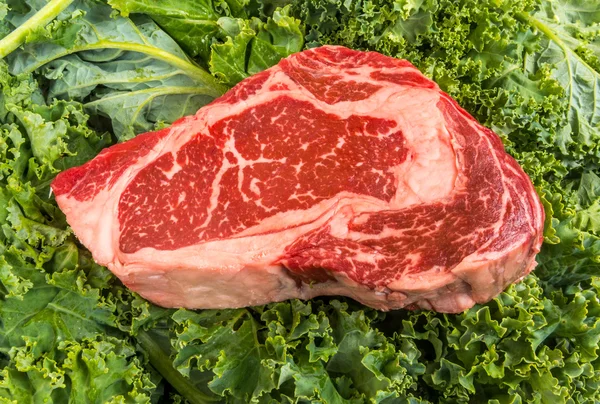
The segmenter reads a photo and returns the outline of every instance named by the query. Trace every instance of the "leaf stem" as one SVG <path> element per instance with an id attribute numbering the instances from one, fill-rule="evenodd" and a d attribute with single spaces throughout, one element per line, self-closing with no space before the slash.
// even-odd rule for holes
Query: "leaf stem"
<path id="1" fill-rule="evenodd" d="M 208 91 L 201 87 L 168 86 L 156 88 L 149 88 L 141 90 L 135 90 L 125 93 L 118 93 L 113 95 L 109 95 L 84 104 L 84 108 L 88 108 L 116 99 L 124 97 L 129 97 L 133 95 L 148 94 L 155 98 L 156 96 L 175 94 L 186 94 L 193 95 L 191 94 L 204 95 L 213 95 Z"/>
<path id="2" fill-rule="evenodd" d="M 45 26 L 58 16 L 61 12 L 67 8 L 74 0 L 52 0 L 30 18 L 1 40 L 0 41 L 0 59 L 2 59 L 15 50 L 25 42 L 27 37 L 31 32 L 33 30 L 41 26 Z"/>
<path id="3" fill-rule="evenodd" d="M 520 12 L 516 16 L 522 21 L 529 24 L 537 29 L 543 33 L 556 42 L 561 43 L 562 41 L 557 37 L 555 33 L 550 30 L 546 25 L 534 18 L 528 13 Z"/>
<path id="4" fill-rule="evenodd" d="M 98 43 L 88 46 L 87 49 L 101 49 L 112 48 L 136 52 L 152 56 L 184 71 L 186 75 L 199 82 L 207 83 L 208 87 L 215 90 L 210 94 L 217 97 L 223 95 L 229 88 L 218 82 L 215 77 L 206 71 L 187 60 L 178 57 L 169 52 L 156 47 L 130 42 L 99 41 Z"/>
<path id="5" fill-rule="evenodd" d="M 137 335 L 137 340 L 140 345 L 148 355 L 151 365 L 183 396 L 192 404 L 205 404 L 220 401 L 218 397 L 210 397 L 196 388 L 189 380 L 173 367 L 172 362 L 169 357 L 147 332 L 141 328 Z"/>

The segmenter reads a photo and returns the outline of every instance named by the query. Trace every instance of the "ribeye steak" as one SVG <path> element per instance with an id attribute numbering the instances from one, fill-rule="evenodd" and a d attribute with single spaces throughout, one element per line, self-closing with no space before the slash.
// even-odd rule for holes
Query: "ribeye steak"
<path id="1" fill-rule="evenodd" d="M 383 311 L 408 306 L 455 313 L 490 299 L 533 269 L 542 240 L 544 213 L 532 183 L 513 158 L 506 153 L 498 136 L 478 123 L 410 63 L 371 52 L 360 52 L 341 47 L 326 46 L 289 56 L 274 67 L 246 79 L 223 96 L 166 129 L 142 135 L 104 150 L 92 161 L 59 174 L 52 185 L 57 201 L 78 238 L 92 253 L 95 260 L 115 273 L 128 287 L 161 306 L 207 308 L 242 307 L 293 298 L 309 298 L 321 295 L 345 295 Z"/>

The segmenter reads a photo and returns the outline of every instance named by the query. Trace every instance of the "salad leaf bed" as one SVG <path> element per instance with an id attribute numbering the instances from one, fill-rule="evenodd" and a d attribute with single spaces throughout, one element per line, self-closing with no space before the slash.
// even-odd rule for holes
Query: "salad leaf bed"
<path id="1" fill-rule="evenodd" d="M 215 403 L 219 402 L 302 403 L 600 403 L 600 276 L 600 12 L 593 1 L 479 0 L 157 0 L 0 0 L 0 197 L 0 403 Z M 49 184 L 59 171 L 87 162 L 107 146 L 166 125 L 197 110 L 245 78 L 273 65 L 291 53 L 323 44 L 338 44 L 410 60 L 483 123 L 500 135 L 506 147 L 533 180 L 546 210 L 545 240 L 535 272 L 488 303 L 456 315 L 402 311 L 382 313 L 343 298 L 319 298 L 304 302 L 295 300 L 238 310 L 169 310 L 157 307 L 127 290 L 108 270 L 97 265 L 76 239 L 50 194 Z"/>

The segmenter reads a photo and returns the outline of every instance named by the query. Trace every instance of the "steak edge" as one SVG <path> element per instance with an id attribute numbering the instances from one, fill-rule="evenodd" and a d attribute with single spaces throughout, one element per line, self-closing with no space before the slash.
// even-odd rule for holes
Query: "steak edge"
<path id="1" fill-rule="evenodd" d="M 405 307 L 456 313 L 489 300 L 534 269 L 543 238 L 544 211 L 532 183 L 514 159 L 506 153 L 498 136 L 480 124 L 407 61 L 336 46 L 326 46 L 294 54 L 270 69 L 246 79 L 223 96 L 164 130 L 142 134 L 127 142 L 109 147 L 88 163 L 60 173 L 51 185 L 57 202 L 80 241 L 129 288 L 162 307 L 226 308 L 250 306 L 294 298 L 306 299 L 323 295 L 345 295 L 381 311 Z"/>

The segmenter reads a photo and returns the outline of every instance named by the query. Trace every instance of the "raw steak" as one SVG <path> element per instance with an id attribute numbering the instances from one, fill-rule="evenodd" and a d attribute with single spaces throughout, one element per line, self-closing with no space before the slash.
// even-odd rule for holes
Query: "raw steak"
<path id="1" fill-rule="evenodd" d="M 455 313 L 490 299 L 532 270 L 542 241 L 543 209 L 529 178 L 503 148 L 499 137 L 479 124 L 410 63 L 373 53 L 328 46 L 295 54 L 274 67 L 245 80 L 208 106 L 163 130 L 145 134 L 109 148 L 87 164 L 61 173 L 52 184 L 56 199 L 78 238 L 93 254 L 96 261 L 112 270 L 128 287 L 161 306 L 195 308 L 228 308 L 262 304 L 292 298 L 309 298 L 321 295 L 345 295 L 383 311 L 408 306 Z"/>

